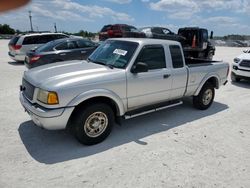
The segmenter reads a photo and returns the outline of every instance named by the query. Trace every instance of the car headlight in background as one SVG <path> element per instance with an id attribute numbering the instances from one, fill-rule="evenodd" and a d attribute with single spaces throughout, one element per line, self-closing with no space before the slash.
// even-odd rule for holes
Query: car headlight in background
<path id="1" fill-rule="evenodd" d="M 37 96 L 37 100 L 45 104 L 53 105 L 58 104 L 59 104 L 58 96 L 56 92 L 47 91 L 40 89 L 39 88 Z"/>
<path id="2" fill-rule="evenodd" d="M 240 59 L 238 58 L 234 58 L 234 62 L 237 63 L 241 62 L 240 61 Z"/>

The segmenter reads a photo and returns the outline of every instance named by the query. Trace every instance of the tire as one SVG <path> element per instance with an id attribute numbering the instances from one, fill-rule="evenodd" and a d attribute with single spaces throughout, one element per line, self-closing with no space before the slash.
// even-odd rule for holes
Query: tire
<path id="1" fill-rule="evenodd" d="M 110 106 L 106 104 L 102 103 L 97 103 L 99 104 L 94 104 L 86 107 L 78 109 L 74 115 L 72 126 L 73 130 L 73 132 L 75 136 L 79 142 L 85 145 L 93 145 L 101 142 L 106 139 L 111 132 L 114 122 L 114 113 Z"/>
<path id="2" fill-rule="evenodd" d="M 206 83 L 202 88 L 199 94 L 197 95 L 199 96 L 193 96 L 193 103 L 194 107 L 201 110 L 205 110 L 209 108 L 213 102 L 215 94 L 215 90 L 213 86 L 211 85 L 213 84 L 207 83 Z"/>
<path id="3" fill-rule="evenodd" d="M 237 77 L 234 73 L 231 73 L 231 78 L 232 82 L 240 82 L 241 79 Z"/>
<path id="4" fill-rule="evenodd" d="M 213 55 L 214 55 L 212 51 L 210 51 L 209 53 L 208 51 L 207 59 L 211 61 L 213 60 Z"/>

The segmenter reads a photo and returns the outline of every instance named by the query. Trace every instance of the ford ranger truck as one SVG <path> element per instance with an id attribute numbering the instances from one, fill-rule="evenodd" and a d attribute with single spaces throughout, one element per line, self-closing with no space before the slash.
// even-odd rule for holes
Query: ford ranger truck
<path id="1" fill-rule="evenodd" d="M 189 59 L 185 60 L 181 44 L 175 41 L 152 39 L 126 38 L 105 40 L 89 57 L 87 61 L 83 60 L 67 61 L 39 67 L 24 72 L 22 83 L 20 90 L 20 99 L 21 103 L 35 124 L 46 129 L 64 129 L 69 128 L 80 142 L 87 145 L 97 144 L 105 139 L 110 133 L 115 120 L 132 118 L 141 115 L 174 106 L 182 104 L 182 97 L 193 97 L 193 103 L 194 107 L 201 110 L 205 110 L 210 107 L 213 102 L 215 94 L 215 90 L 227 82 L 229 67 L 229 63 L 211 61 L 207 61 L 196 59 Z"/>

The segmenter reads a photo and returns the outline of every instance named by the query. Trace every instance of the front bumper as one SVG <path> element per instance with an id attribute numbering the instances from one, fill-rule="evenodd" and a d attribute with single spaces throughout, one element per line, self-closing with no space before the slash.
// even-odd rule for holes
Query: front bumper
<path id="1" fill-rule="evenodd" d="M 35 105 L 31 103 L 24 97 L 22 92 L 20 92 L 19 98 L 21 103 L 24 108 L 28 113 L 30 116 L 32 120 L 37 126 L 50 130 L 54 130 L 65 129 L 67 125 L 69 119 L 74 109 L 74 107 L 61 108 L 53 109 L 49 109 L 41 107 L 42 106 Z"/>
<path id="2" fill-rule="evenodd" d="M 239 77 L 243 77 L 250 78 L 250 70 L 236 69 L 238 70 L 232 69 L 232 71 L 235 75 Z"/>

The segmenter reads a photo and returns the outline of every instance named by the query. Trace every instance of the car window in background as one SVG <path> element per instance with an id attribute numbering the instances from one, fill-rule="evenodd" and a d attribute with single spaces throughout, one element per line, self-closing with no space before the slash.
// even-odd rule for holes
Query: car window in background
<path id="1" fill-rule="evenodd" d="M 40 44 L 38 43 L 37 42 L 37 41 L 35 37 L 36 36 L 27 36 L 29 37 L 25 37 L 23 41 L 23 45 L 37 44 Z"/>
<path id="2" fill-rule="evenodd" d="M 162 32 L 165 34 L 171 34 L 171 31 L 167 29 L 164 29 L 163 27 Z"/>
<path id="3" fill-rule="evenodd" d="M 101 32 L 105 32 L 111 28 L 111 25 L 105 25 L 101 30 Z"/>
<path id="4" fill-rule="evenodd" d="M 76 44 L 74 43 L 76 42 L 70 41 L 69 42 L 65 42 L 60 44 L 55 47 L 56 50 L 64 50 L 73 49 L 77 48 Z"/>
<path id="5" fill-rule="evenodd" d="M 21 37 L 19 36 L 15 36 L 10 40 L 9 45 L 15 45 L 19 39 Z"/>
<path id="6" fill-rule="evenodd" d="M 84 40 L 77 40 L 76 43 L 79 49 L 80 48 L 86 48 L 95 46 L 95 44 L 93 42 Z"/>
<path id="7" fill-rule="evenodd" d="M 52 41 L 48 43 L 41 46 L 36 49 L 36 52 L 45 52 L 52 51 L 54 46 L 54 41 Z"/>
<path id="8" fill-rule="evenodd" d="M 152 32 L 158 34 L 164 34 L 162 29 L 157 27 L 156 28 L 152 28 Z"/>

